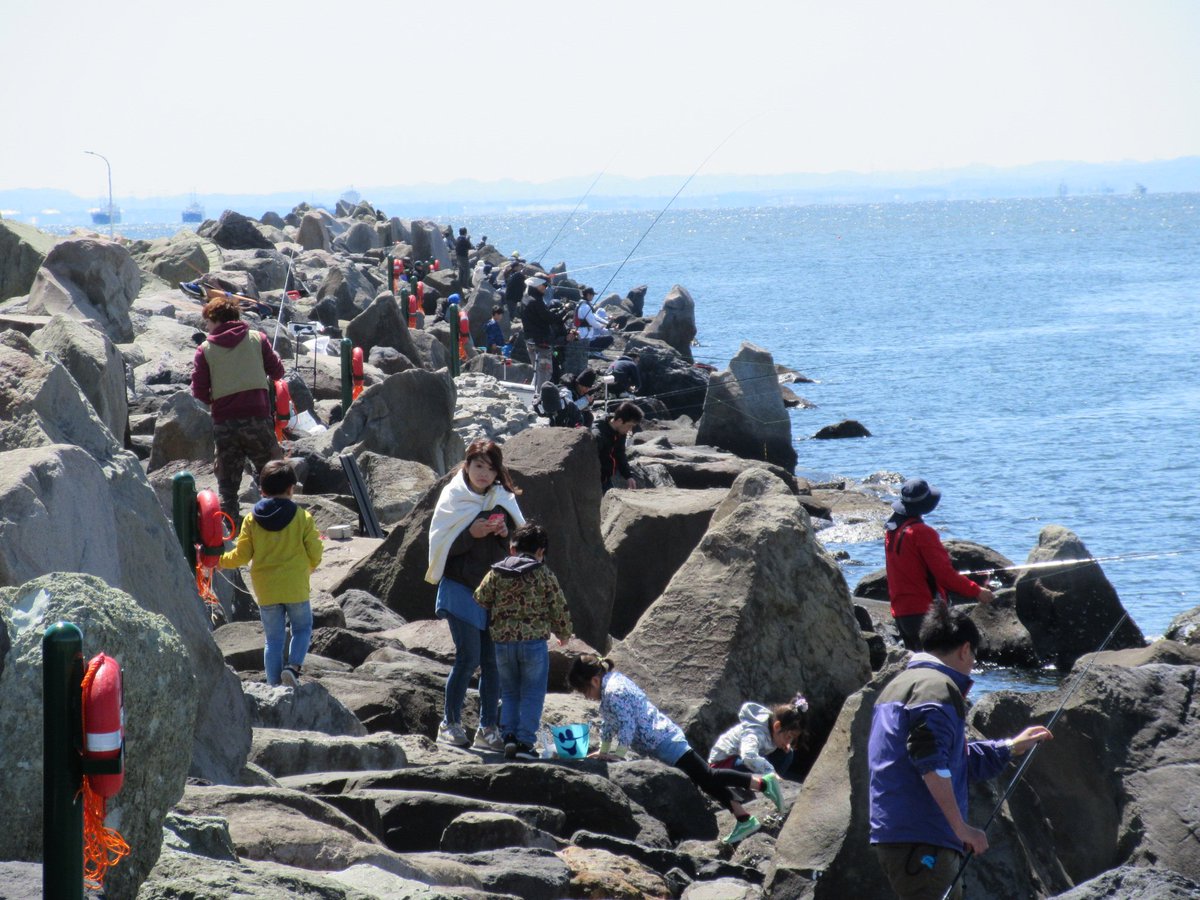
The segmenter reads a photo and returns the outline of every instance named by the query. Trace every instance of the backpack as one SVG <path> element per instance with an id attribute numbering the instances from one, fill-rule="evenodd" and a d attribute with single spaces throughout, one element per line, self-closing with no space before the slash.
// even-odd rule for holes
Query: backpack
<path id="1" fill-rule="evenodd" d="M 581 327 L 585 324 L 587 316 L 592 312 L 588 304 L 584 302 L 580 302 L 576 307 L 574 312 L 573 327 L 577 329 Z M 580 310 L 586 308 L 587 311 L 581 315 Z"/>

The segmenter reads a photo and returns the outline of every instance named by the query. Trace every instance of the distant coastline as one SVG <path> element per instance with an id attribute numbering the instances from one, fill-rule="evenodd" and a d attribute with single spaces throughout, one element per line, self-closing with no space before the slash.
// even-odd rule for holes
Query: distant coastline
<path id="1" fill-rule="evenodd" d="M 771 207 L 846 204 L 1200 192 L 1200 155 L 1163 161 L 1098 163 L 1044 162 L 1006 168 L 979 166 L 912 172 L 847 172 L 769 175 L 698 175 L 674 204 L 675 209 Z M 506 180 L 489 182 L 462 179 L 451 183 L 361 188 L 372 200 L 396 215 L 468 216 L 570 209 L 586 191 L 595 174 L 537 183 Z M 151 197 L 113 196 L 127 223 L 178 222 L 182 208 L 199 201 L 213 216 L 223 210 L 288 209 L 301 201 L 332 208 L 345 186 L 258 194 L 196 193 Z M 90 225 L 88 210 L 96 201 L 55 189 L 23 188 L 0 190 L 0 217 L 40 225 Z M 591 212 L 657 210 L 679 189 L 685 175 L 667 175 L 636 179 L 605 174 L 581 208 Z"/>

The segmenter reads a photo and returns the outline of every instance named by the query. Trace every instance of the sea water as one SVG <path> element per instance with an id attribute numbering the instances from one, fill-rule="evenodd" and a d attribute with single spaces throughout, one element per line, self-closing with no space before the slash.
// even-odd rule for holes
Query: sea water
<path id="1" fill-rule="evenodd" d="M 1200 363 L 1200 194 L 1129 196 L 668 211 L 634 250 L 657 213 L 575 213 L 547 253 L 546 248 L 566 219 L 564 212 L 471 216 L 452 222 L 502 249 L 551 265 L 564 260 L 579 281 L 623 294 L 639 283 L 649 286 L 646 313 L 652 315 L 674 283 L 684 285 L 696 301 L 697 359 L 723 368 L 745 340 L 817 381 L 793 388 L 817 407 L 790 411 L 799 474 L 819 481 L 887 470 L 925 478 L 943 490 L 943 502 L 927 519 L 946 537 L 976 540 L 1022 563 L 1046 524 L 1071 528 L 1094 556 L 1183 553 L 1102 563 L 1126 608 L 1147 636 L 1160 635 L 1175 614 L 1200 604 L 1200 544 L 1195 527 L 1200 468 Z M 843 546 L 858 564 L 843 567 L 850 584 L 882 564 L 882 541 Z M 848 417 L 862 421 L 872 437 L 827 441 L 808 439 L 821 427 Z M 131 237 L 175 233 L 179 225 L 122 228 Z M 608 283 L 630 250 L 634 257 Z"/>
<path id="2" fill-rule="evenodd" d="M 686 286 L 696 302 L 699 359 L 723 368 L 743 340 L 755 343 L 817 382 L 792 387 L 817 407 L 790 411 L 799 474 L 815 479 L 860 478 L 882 469 L 925 478 L 943 490 L 943 502 L 927 519 L 946 536 L 980 542 L 1022 563 L 1048 523 L 1071 528 L 1095 557 L 1183 550 L 1179 555 L 1106 562 L 1102 568 L 1146 636 L 1160 635 L 1175 614 L 1200 604 L 1200 539 L 1196 533 L 1200 427 L 1200 194 L 668 211 L 608 288 L 622 294 L 637 284 L 648 284 L 647 313 L 652 315 L 674 283 Z M 548 267 L 564 259 L 580 279 L 601 290 L 653 220 L 655 213 L 580 213 L 541 261 Z M 502 249 L 537 258 L 566 216 L 521 214 L 456 220 Z M 882 565 L 882 541 L 844 546 L 861 565 L 844 567 L 849 583 Z M 820 426 L 856 418 L 873 433 L 869 438 L 826 441 L 808 439 Z"/>

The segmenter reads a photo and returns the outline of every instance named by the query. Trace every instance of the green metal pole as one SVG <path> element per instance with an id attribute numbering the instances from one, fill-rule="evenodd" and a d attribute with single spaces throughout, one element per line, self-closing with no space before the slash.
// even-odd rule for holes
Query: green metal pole
<path id="1" fill-rule="evenodd" d="M 447 318 L 451 326 L 452 336 L 451 334 L 450 370 L 451 376 L 455 378 L 460 374 L 459 344 L 460 340 L 460 310 L 458 304 L 453 303 L 448 306 L 447 313 Z"/>
<path id="2" fill-rule="evenodd" d="M 353 345 L 350 338 L 342 338 L 341 343 L 341 391 L 343 420 L 348 413 L 353 399 L 352 387 L 352 359 Z"/>
<path id="3" fill-rule="evenodd" d="M 197 527 L 197 494 L 194 477 L 190 472 L 185 470 L 172 477 L 172 513 L 174 529 L 191 570 L 197 568 L 196 548 L 198 542 Z"/>
<path id="4" fill-rule="evenodd" d="M 80 750 L 82 745 L 81 688 L 83 677 L 82 632 L 73 623 L 60 621 L 47 628 L 43 638 L 43 714 L 44 718 L 43 823 L 43 897 L 47 900 L 80 900 L 83 896 L 83 813 Z"/>

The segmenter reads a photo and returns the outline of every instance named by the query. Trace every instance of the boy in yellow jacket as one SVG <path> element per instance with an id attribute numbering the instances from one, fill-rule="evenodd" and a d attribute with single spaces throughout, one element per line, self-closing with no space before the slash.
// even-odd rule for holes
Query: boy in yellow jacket
<path id="1" fill-rule="evenodd" d="M 238 568 L 252 561 L 250 575 L 259 607 L 265 636 L 264 662 L 268 684 L 297 687 L 303 661 L 312 638 L 313 617 L 309 599 L 310 591 L 309 576 L 321 561 L 323 548 L 313 517 L 291 500 L 298 477 L 291 465 L 284 460 L 272 460 L 264 466 L 259 477 L 263 497 L 245 517 L 233 550 L 221 555 L 220 568 Z M 286 624 L 290 624 L 292 636 L 286 665 L 283 658 Z"/>

